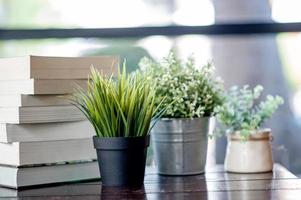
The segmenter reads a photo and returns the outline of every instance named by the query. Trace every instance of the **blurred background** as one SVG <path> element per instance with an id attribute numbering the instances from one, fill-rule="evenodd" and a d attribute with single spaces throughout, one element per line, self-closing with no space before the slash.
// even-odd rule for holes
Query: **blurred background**
<path id="1" fill-rule="evenodd" d="M 23 29 L 50 29 L 54 28 L 69 29 L 77 28 L 82 29 L 122 28 L 124 34 L 128 28 L 137 27 L 152 27 L 181 26 L 186 30 L 190 27 L 211 26 L 221 24 L 284 23 L 301 22 L 301 0 L 295 0 L 187 0 L 129 0 L 125 1 L 111 0 L 28 0 L 24 1 L 16 0 L 0 0 L 0 57 L 28 55 L 69 56 L 117 54 L 126 59 L 131 71 L 136 69 L 139 59 L 145 55 L 157 60 L 165 56 L 172 47 L 180 57 L 185 58 L 193 53 L 199 65 L 211 60 L 215 63 L 218 74 L 224 79 L 226 87 L 247 84 L 254 86 L 261 83 L 265 88 L 265 93 L 276 94 L 283 96 L 286 102 L 266 125 L 272 128 L 274 136 L 273 147 L 275 161 L 281 163 L 297 174 L 301 174 L 301 36 L 301 32 L 284 32 L 280 30 L 279 33 L 253 33 L 250 28 L 250 34 L 224 34 L 222 29 L 216 30 L 215 34 L 177 34 L 163 35 L 157 34 L 146 36 L 137 34 L 137 37 L 96 37 L 71 37 L 59 38 L 54 37 L 49 38 L 41 32 L 37 32 L 39 39 L 35 39 L 28 34 L 26 39 L 21 39 L 8 33 L 4 30 L 17 29 L 14 33 L 21 34 Z M 215 140 L 211 140 L 208 158 L 208 166 L 224 161 L 226 142 L 225 137 Z M 151 155 L 148 162 L 151 163 Z M 248 32 L 247 28 L 244 32 Z"/>

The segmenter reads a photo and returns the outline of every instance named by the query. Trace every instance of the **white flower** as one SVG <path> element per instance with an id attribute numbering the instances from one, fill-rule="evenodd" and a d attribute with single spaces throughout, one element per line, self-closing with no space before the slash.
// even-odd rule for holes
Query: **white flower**
<path id="1" fill-rule="evenodd" d="M 221 94 L 223 90 L 220 78 L 214 78 L 214 66 L 210 63 L 208 63 L 199 69 L 195 67 L 194 59 L 191 58 L 185 63 L 181 61 L 171 52 L 161 63 L 157 63 L 150 60 L 143 60 L 140 63 L 140 67 L 144 70 L 141 72 L 147 71 L 153 73 L 145 73 L 145 75 L 150 76 L 156 84 L 157 95 L 161 97 L 166 97 L 163 105 L 168 107 L 163 117 L 201 117 L 205 115 L 208 116 L 215 113 L 214 109 L 216 106 L 221 104 Z"/>

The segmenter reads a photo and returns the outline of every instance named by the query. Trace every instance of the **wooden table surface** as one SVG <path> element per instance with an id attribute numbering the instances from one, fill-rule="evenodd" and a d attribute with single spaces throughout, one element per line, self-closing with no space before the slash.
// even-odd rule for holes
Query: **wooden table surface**
<path id="1" fill-rule="evenodd" d="M 222 166 L 219 165 L 215 167 L 208 168 L 205 174 L 201 175 L 180 177 L 162 176 L 158 176 L 153 169 L 147 169 L 144 186 L 142 189 L 108 188 L 102 187 L 100 181 L 60 185 L 19 190 L 20 191 L 4 188 L 0 188 L 0 198 L 5 199 L 53 199 L 58 200 L 62 199 L 83 200 L 98 199 L 111 200 L 115 199 L 119 200 L 124 199 L 163 199 L 178 200 L 187 199 L 191 200 L 196 199 L 208 199 L 213 200 L 217 199 L 242 200 L 257 200 L 278 199 L 282 200 L 289 199 L 301 199 L 301 180 L 280 165 L 275 164 L 273 173 L 249 174 L 241 174 L 225 173 Z"/>

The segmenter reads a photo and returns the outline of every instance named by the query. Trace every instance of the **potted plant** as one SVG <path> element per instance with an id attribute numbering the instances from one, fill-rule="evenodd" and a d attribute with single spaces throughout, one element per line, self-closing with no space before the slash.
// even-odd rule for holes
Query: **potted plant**
<path id="1" fill-rule="evenodd" d="M 162 108 L 166 109 L 162 117 L 153 128 L 152 133 L 152 139 L 155 159 L 158 169 L 159 174 L 166 175 L 190 175 L 203 173 L 206 162 L 208 137 L 208 132 L 210 117 L 214 115 L 214 108 L 222 103 L 222 85 L 220 80 L 214 77 L 214 67 L 209 63 L 200 68 L 196 67 L 193 57 L 190 57 L 187 62 L 183 62 L 177 58 L 173 52 L 170 52 L 168 56 L 161 62 L 154 62 L 147 58 L 143 58 L 140 63 L 140 68 L 143 73 L 153 84 L 156 91 L 156 105 L 162 103 Z M 161 101 L 164 96 L 163 103 Z"/>
<path id="2" fill-rule="evenodd" d="M 88 86 L 87 90 L 79 88 L 77 92 L 74 96 L 75 105 L 82 111 L 93 126 L 96 134 L 93 138 L 94 146 L 97 152 L 100 172 L 103 186 L 142 186 L 144 178 L 146 156 L 149 143 L 149 133 L 151 120 L 155 119 L 156 108 L 154 91 L 149 83 L 143 79 L 141 75 L 137 73 L 128 75 L 124 67 L 122 72 L 118 72 L 117 78 L 109 77 L 105 76 L 92 68 L 90 80 L 88 82 Z"/>
<path id="3" fill-rule="evenodd" d="M 277 109 L 279 105 L 283 104 L 283 100 L 281 97 L 268 95 L 265 101 L 257 102 L 263 89 L 263 86 L 256 86 L 253 90 L 246 86 L 239 88 L 235 86 L 231 88 L 225 96 L 225 100 L 223 105 L 217 107 L 215 111 L 218 113 L 217 118 L 221 125 L 219 133 L 227 133 L 228 142 L 225 163 L 225 170 L 230 172 L 245 173 L 254 173 L 272 171 L 273 166 L 273 162 L 270 139 L 271 140 L 271 129 L 262 128 L 264 122 L 272 116 L 272 115 Z"/>

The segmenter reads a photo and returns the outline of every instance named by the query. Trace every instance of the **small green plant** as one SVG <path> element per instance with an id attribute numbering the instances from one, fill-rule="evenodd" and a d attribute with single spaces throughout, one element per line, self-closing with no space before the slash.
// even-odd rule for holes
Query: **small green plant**
<path id="1" fill-rule="evenodd" d="M 222 103 L 222 95 L 223 88 L 220 79 L 214 77 L 214 66 L 210 63 L 207 64 L 199 68 L 196 67 L 193 57 L 191 57 L 184 63 L 176 57 L 174 53 L 170 52 L 168 56 L 159 63 L 146 58 L 141 59 L 140 64 L 140 69 L 143 73 L 153 85 L 156 91 L 156 105 L 160 104 L 163 97 L 164 97 L 162 108 L 167 109 L 164 113 L 163 117 L 168 118 L 190 118 L 208 116 L 212 116 L 214 113 L 214 108 Z"/>
<path id="2" fill-rule="evenodd" d="M 147 81 L 138 73 L 127 74 L 124 66 L 123 71 L 118 73 L 117 78 L 113 78 L 113 76 L 108 77 L 100 73 L 93 68 L 91 71 L 91 76 L 88 82 L 88 86 L 87 91 L 81 88 L 77 88 L 77 92 L 73 97 L 73 102 L 85 115 L 92 124 L 98 137 L 131 137 L 144 136 L 148 134 L 151 128 L 150 126 L 151 120 L 155 120 L 161 115 L 157 111 L 157 107 L 161 105 L 155 105 L 155 92 Z"/>
<path id="3" fill-rule="evenodd" d="M 266 120 L 270 118 L 280 105 L 284 103 L 283 99 L 279 96 L 274 96 L 268 95 L 265 101 L 260 102 L 256 104 L 256 100 L 260 97 L 263 87 L 259 85 L 252 90 L 247 85 L 242 88 L 235 86 L 231 88 L 227 94 L 225 94 L 225 99 L 224 104 L 215 108 L 215 112 L 217 113 L 217 119 L 221 125 L 221 129 L 217 131 L 217 135 L 224 134 L 227 130 L 231 133 L 238 131 L 245 139 L 254 131 L 260 128 Z"/>

